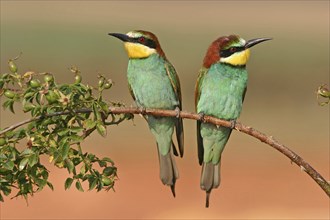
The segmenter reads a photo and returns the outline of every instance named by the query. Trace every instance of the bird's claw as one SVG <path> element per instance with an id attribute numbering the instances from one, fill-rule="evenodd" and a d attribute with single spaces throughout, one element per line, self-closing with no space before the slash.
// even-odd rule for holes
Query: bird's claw
<path id="1" fill-rule="evenodd" d="M 144 117 L 145 117 L 146 113 L 146 108 L 142 106 L 139 106 L 138 108 L 140 112 L 139 111 L 139 116 Z"/>
<path id="2" fill-rule="evenodd" d="M 180 108 L 178 107 L 176 107 L 174 111 L 176 112 L 176 118 L 180 118 Z"/>
<path id="3" fill-rule="evenodd" d="M 138 108 L 140 112 L 140 114 L 145 115 L 146 113 L 146 108 L 142 106 L 138 107 Z"/>
<path id="4" fill-rule="evenodd" d="M 233 129 L 235 128 L 236 124 L 236 120 L 234 119 L 235 120 L 230 120 L 231 125 L 230 128 Z"/>
<path id="5" fill-rule="evenodd" d="M 201 113 L 198 113 L 199 117 L 199 120 L 204 123 L 205 123 L 205 115 L 202 111 Z"/>
<path id="6" fill-rule="evenodd" d="M 236 120 L 232 120 L 230 121 L 231 125 L 230 128 L 233 129 L 238 130 L 236 131 L 240 131 L 238 127 L 236 126 L 239 124 Z"/>

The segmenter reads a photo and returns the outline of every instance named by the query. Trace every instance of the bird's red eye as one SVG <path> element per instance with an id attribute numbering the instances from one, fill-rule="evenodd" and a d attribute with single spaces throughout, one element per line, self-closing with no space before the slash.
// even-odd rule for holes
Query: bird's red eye
<path id="1" fill-rule="evenodd" d="M 233 48 L 230 48 L 230 52 L 232 53 L 236 52 L 236 48 L 235 47 L 231 47 Z"/>
<path id="2" fill-rule="evenodd" d="M 138 40 L 140 43 L 144 43 L 145 42 L 145 38 L 143 37 L 139 37 Z"/>

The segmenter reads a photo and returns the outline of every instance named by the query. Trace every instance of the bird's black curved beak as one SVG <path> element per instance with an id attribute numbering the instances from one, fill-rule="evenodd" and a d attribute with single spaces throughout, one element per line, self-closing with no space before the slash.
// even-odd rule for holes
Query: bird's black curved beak
<path id="1" fill-rule="evenodd" d="M 247 41 L 245 45 L 245 48 L 249 48 L 255 45 L 265 41 L 272 40 L 272 38 L 255 38 L 257 39 L 252 39 Z"/>
<path id="2" fill-rule="evenodd" d="M 114 33 L 108 33 L 108 35 L 110 35 L 119 39 L 123 41 L 123 42 L 127 42 L 130 41 L 129 35 L 128 37 L 126 34 Z"/>

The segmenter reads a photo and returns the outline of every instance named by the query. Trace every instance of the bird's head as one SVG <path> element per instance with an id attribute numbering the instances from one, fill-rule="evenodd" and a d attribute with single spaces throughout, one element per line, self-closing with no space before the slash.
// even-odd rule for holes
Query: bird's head
<path id="1" fill-rule="evenodd" d="M 126 34 L 114 33 L 109 33 L 109 35 L 113 36 L 123 41 L 126 50 L 129 58 L 137 59 L 150 57 L 149 56 L 156 53 L 163 57 L 165 57 L 165 55 L 156 36 L 152 33 L 147 31 L 139 30 L 134 30 L 136 31 L 131 31 Z"/>
<path id="2" fill-rule="evenodd" d="M 212 64 L 219 63 L 224 63 L 229 64 L 233 66 L 245 66 L 249 58 L 250 54 L 250 48 L 255 45 L 264 41 L 271 40 L 271 38 L 258 38 L 247 41 L 243 39 L 236 35 L 231 35 L 229 36 L 224 36 L 219 38 L 212 43 L 209 47 L 205 56 L 203 66 L 209 68 Z"/>

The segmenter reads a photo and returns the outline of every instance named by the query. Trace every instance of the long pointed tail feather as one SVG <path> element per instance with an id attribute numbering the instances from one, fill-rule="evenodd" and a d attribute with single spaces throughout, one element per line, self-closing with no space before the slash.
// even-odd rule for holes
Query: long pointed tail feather
<path id="1" fill-rule="evenodd" d="M 173 153 L 175 156 L 179 156 L 178 152 L 175 145 L 173 141 L 172 140 L 172 145 Z"/>
<path id="2" fill-rule="evenodd" d="M 207 163 L 203 163 L 200 186 L 202 188 L 201 189 L 206 191 L 206 207 L 209 207 L 209 200 L 211 192 L 213 188 L 217 188 L 220 184 L 220 163 L 218 164 L 214 164 L 211 162 Z"/>
<path id="3" fill-rule="evenodd" d="M 162 155 L 158 149 L 159 160 L 160 170 L 160 178 L 163 184 L 171 187 L 171 190 L 174 197 L 176 196 L 175 191 L 175 187 L 176 179 L 180 178 L 179 177 L 179 174 L 174 158 L 171 153 L 171 151 L 169 151 L 166 155 Z"/>
<path id="4" fill-rule="evenodd" d="M 206 191 L 206 202 L 205 207 L 208 208 L 209 206 L 209 202 L 211 190 L 210 191 Z"/>
<path id="5" fill-rule="evenodd" d="M 176 120 L 175 124 L 176 130 L 176 134 L 178 145 L 179 150 L 180 154 L 180 157 L 183 157 L 184 151 L 184 135 L 183 126 L 183 122 L 182 118 L 180 118 Z"/>

